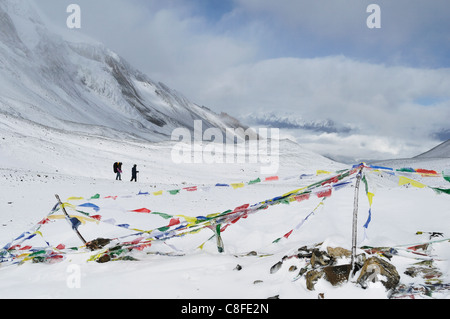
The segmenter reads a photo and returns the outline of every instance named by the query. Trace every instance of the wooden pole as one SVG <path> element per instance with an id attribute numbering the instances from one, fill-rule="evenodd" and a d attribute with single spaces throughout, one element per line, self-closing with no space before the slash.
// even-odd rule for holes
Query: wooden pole
<path id="1" fill-rule="evenodd" d="M 64 213 L 67 220 L 68 221 L 70 222 L 70 217 L 66 211 L 64 206 L 60 199 L 59 195 L 55 194 L 55 196 L 59 203 Z M 83 243 L 84 244 L 86 244 L 87 243 L 85 239 L 83 237 L 75 227 L 72 227 L 72 228 L 76 233 L 80 239 Z"/>
<path id="2" fill-rule="evenodd" d="M 358 207 L 358 203 L 359 189 L 360 183 L 362 176 L 363 167 L 361 167 L 358 173 L 356 182 L 355 186 L 354 205 L 353 215 L 352 234 L 352 245 L 351 260 L 351 264 L 352 270 L 354 270 L 355 264 L 356 255 L 357 235 L 357 223 Z"/>

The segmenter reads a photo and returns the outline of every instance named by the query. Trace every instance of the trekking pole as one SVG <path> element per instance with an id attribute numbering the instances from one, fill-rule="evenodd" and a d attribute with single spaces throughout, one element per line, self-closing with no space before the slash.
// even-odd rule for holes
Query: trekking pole
<path id="1" fill-rule="evenodd" d="M 357 238 L 357 221 L 358 209 L 358 205 L 359 187 L 362 176 L 363 167 L 361 167 L 358 173 L 356 182 L 355 186 L 354 205 L 353 215 L 352 236 L 352 241 L 351 262 L 351 267 L 353 271 L 355 267 L 356 252 Z"/>
<path id="2" fill-rule="evenodd" d="M 66 211 L 64 206 L 60 199 L 59 195 L 55 194 L 55 196 L 59 203 L 63 211 L 67 221 L 71 223 L 72 227 L 72 228 L 76 233 L 82 242 L 85 244 L 87 243 L 85 239 L 83 237 L 79 232 L 77 228 L 76 228 L 72 222 L 70 217 Z"/>

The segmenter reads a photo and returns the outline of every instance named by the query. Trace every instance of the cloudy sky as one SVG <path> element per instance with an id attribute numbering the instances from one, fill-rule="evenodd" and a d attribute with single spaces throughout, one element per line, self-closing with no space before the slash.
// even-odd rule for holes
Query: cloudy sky
<path id="1" fill-rule="evenodd" d="M 37 0 L 38 6 L 57 25 L 66 28 L 67 6 L 73 2 L 81 7 L 81 29 L 70 32 L 82 32 L 104 43 L 154 80 L 163 82 L 178 91 L 197 104 L 207 106 L 217 112 L 223 111 L 239 118 L 263 120 L 265 124 L 283 128 L 283 134 L 322 154 L 367 159 L 410 157 L 425 151 L 450 137 L 450 6 L 446 0 L 134 0 Z M 372 13 L 366 10 L 370 4 L 379 4 L 381 28 L 368 29 L 367 20 Z"/>

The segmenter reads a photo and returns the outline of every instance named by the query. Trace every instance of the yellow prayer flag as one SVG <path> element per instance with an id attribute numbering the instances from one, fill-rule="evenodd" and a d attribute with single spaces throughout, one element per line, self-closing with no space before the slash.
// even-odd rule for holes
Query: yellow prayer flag
<path id="1" fill-rule="evenodd" d="M 153 195 L 158 196 L 163 194 L 163 192 L 161 189 L 160 191 L 154 192 L 153 191 Z"/>
<path id="2" fill-rule="evenodd" d="M 196 229 L 189 232 L 189 234 L 195 234 L 200 232 L 201 230 L 202 232 L 202 228 L 198 228 L 200 229 Z"/>
<path id="3" fill-rule="evenodd" d="M 372 206 L 372 205 L 374 194 L 370 192 L 368 192 L 367 195 L 369 202 L 370 206 Z"/>
<path id="4" fill-rule="evenodd" d="M 208 240 L 206 241 L 199 246 L 197 248 L 201 249 L 202 251 L 204 246 Z"/>
<path id="5" fill-rule="evenodd" d="M 284 194 L 283 197 L 289 196 L 295 194 L 296 194 L 301 191 L 302 191 L 308 187 L 302 187 L 304 188 L 297 189 Z"/>
<path id="6" fill-rule="evenodd" d="M 19 259 L 23 257 L 26 257 L 32 254 L 33 253 L 24 253 L 19 255 L 15 258 L 18 259 Z M 27 261 L 31 259 L 32 258 L 25 258 L 24 261 Z"/>
<path id="7" fill-rule="evenodd" d="M 421 188 L 425 188 L 426 186 L 426 185 L 412 179 L 402 176 L 400 176 L 399 179 L 399 186 L 403 186 L 404 185 L 409 184 L 414 187 Z"/>
<path id="8" fill-rule="evenodd" d="M 245 186 L 245 184 L 243 183 L 234 183 L 230 185 L 234 188 L 233 189 L 241 188 Z"/>
<path id="9" fill-rule="evenodd" d="M 99 223 L 100 222 L 96 219 L 85 216 L 70 216 L 70 218 L 77 218 L 83 225 L 87 223 L 85 222 L 96 222 L 98 225 Z M 61 219 L 65 219 L 67 217 L 64 215 L 52 215 L 47 217 L 50 219 L 53 220 Z"/>
<path id="10" fill-rule="evenodd" d="M 101 257 L 104 253 L 105 252 L 100 252 L 102 253 L 92 255 L 87 261 L 93 261 Z"/>
<path id="11" fill-rule="evenodd" d="M 76 206 L 72 204 L 68 203 L 64 202 L 66 203 L 62 203 L 62 206 L 65 208 L 70 208 L 75 210 L 76 208 Z"/>
<path id="12" fill-rule="evenodd" d="M 181 217 L 185 219 L 189 224 L 190 225 L 195 225 L 197 221 L 197 218 L 195 217 L 186 216 L 182 215 L 176 215 L 176 217 Z"/>
<path id="13" fill-rule="evenodd" d="M 48 219 L 53 220 L 62 219 L 66 218 L 65 215 L 50 215 L 52 216 L 48 216 Z"/>
<path id="14" fill-rule="evenodd" d="M 78 200 L 82 200 L 85 198 L 81 197 L 70 197 L 66 200 L 71 201 Z"/>
<path id="15" fill-rule="evenodd" d="M 317 171 L 316 175 L 329 174 L 331 174 L 331 172 L 323 170 L 317 170 Z"/>

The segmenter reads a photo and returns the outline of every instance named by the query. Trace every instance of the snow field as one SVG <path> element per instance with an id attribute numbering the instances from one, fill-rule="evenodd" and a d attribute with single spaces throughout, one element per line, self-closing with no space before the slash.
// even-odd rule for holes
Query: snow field
<path id="1" fill-rule="evenodd" d="M 152 253 L 138 252 L 134 256 L 141 261 L 119 261 L 102 264 L 86 261 L 91 254 L 85 253 L 69 255 L 61 263 L 50 265 L 26 263 L 21 266 L 12 266 L 0 269 L 0 283 L 4 297 L 23 298 L 156 298 L 219 299 L 223 298 L 262 299 L 277 295 L 281 298 L 317 298 L 318 293 L 324 293 L 326 298 L 387 298 L 386 291 L 378 282 L 365 291 L 350 281 L 337 289 L 324 280 L 319 280 L 314 291 L 308 291 L 303 278 L 293 281 L 296 273 L 288 270 L 292 265 L 302 268 L 301 260 L 290 258 L 276 274 L 269 274 L 270 267 L 302 246 L 323 243 L 321 248 L 341 246 L 350 250 L 354 187 L 347 187 L 337 191 L 296 231 L 276 244 L 271 243 L 299 224 L 321 202 L 316 197 L 302 203 L 280 204 L 250 215 L 227 228 L 222 234 L 226 253 L 218 254 L 214 238 L 206 243 L 203 250 L 195 249 L 214 234 L 208 229 L 163 243 L 156 243 L 147 251 Z M 176 215 L 196 216 L 225 211 L 247 203 L 251 204 L 278 196 L 322 178 L 316 176 L 309 180 L 291 179 L 283 180 L 252 185 L 239 189 L 216 187 L 214 182 L 248 181 L 257 176 L 243 172 L 226 178 L 218 166 L 200 169 L 193 165 L 198 170 L 190 176 L 170 176 L 174 182 L 135 183 L 115 181 L 113 172 L 109 179 L 3 169 L 1 173 L 6 180 L 1 187 L 6 200 L 1 202 L 1 242 L 5 243 L 42 219 L 55 204 L 54 194 L 58 192 L 63 200 L 72 196 L 81 196 L 88 198 L 94 194 L 126 196 L 133 195 L 129 198 L 101 199 L 100 214 L 116 210 L 124 210 L 146 207 L 154 211 Z M 358 227 L 358 245 L 391 246 L 414 244 L 428 241 L 428 237 L 415 235 L 417 231 L 435 231 L 449 234 L 448 196 L 435 194 L 431 189 L 398 187 L 392 181 L 376 177 L 371 179 L 377 185 L 372 208 L 372 218 L 365 240 L 362 225 L 366 222 L 369 205 L 364 190 L 360 191 Z M 140 192 L 176 189 L 192 185 L 211 186 L 208 190 L 171 194 L 134 196 Z M 433 254 L 444 260 L 435 262 L 448 278 L 448 243 L 433 244 Z M 56 242 L 62 236 L 76 244 L 77 239 L 66 222 L 62 219 L 54 230 Z M 393 260 L 403 280 L 410 282 L 419 281 L 402 275 L 403 271 L 417 260 L 396 255 Z M 70 271 L 72 264 L 79 268 L 81 279 L 79 288 L 69 288 Z M 130 213 L 125 219 L 132 225 L 139 225 L 148 215 Z M 154 180 L 163 180 L 167 171 L 155 170 Z M 158 252 L 170 252 L 184 256 L 165 256 L 154 254 Z M 272 256 L 244 256 L 251 251 Z M 214 175 L 217 171 L 223 175 L 222 180 Z M 160 147 L 159 152 L 164 152 L 165 147 Z M 243 269 L 236 270 L 238 263 Z"/>

